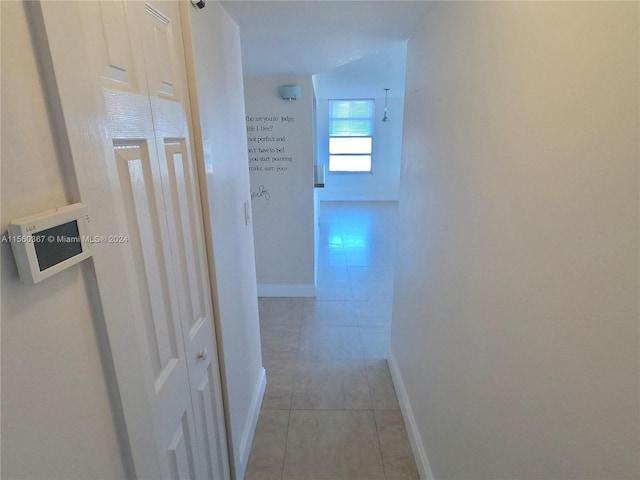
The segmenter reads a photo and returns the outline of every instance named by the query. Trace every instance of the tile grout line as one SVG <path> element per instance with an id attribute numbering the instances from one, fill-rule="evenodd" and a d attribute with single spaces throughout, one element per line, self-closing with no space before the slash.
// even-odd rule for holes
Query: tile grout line
<path id="1" fill-rule="evenodd" d="M 302 325 L 304 321 L 304 301 L 303 303 L 299 321 L 298 339 L 296 348 L 295 363 L 295 369 L 293 373 L 292 386 L 289 400 L 289 404 L 287 428 L 285 439 L 285 446 L 282 461 L 282 465 L 280 479 L 284 480 L 284 470 L 286 462 L 289 432 L 291 423 L 291 418 L 293 399 L 293 395 L 295 388 L 295 383 L 298 376 L 298 371 L 297 367 L 299 363 L 300 344 L 302 331 Z"/>
<path id="2" fill-rule="evenodd" d="M 374 423 L 376 430 L 376 435 L 378 443 L 378 447 L 383 468 L 383 472 L 385 479 L 386 480 L 387 480 L 387 472 L 383 454 L 382 449 L 382 447 L 380 437 L 380 431 L 379 433 L 377 418 L 375 414 L 375 409 L 373 412 L 374 419 Z"/>
<path id="3" fill-rule="evenodd" d="M 281 472 L 280 479 L 283 480 L 284 478 L 284 471 L 286 455 L 288 443 L 289 430 L 291 422 L 291 409 L 289 409 L 288 414 L 287 431 L 285 437 L 285 445 L 284 452 L 282 460 Z"/>
<path id="4" fill-rule="evenodd" d="M 367 384 L 369 392 L 369 396 L 370 404 L 373 410 L 375 406 L 374 404 L 373 395 L 371 387 L 371 383 L 369 379 L 369 374 L 368 369 L 367 360 L 364 353 L 365 349 L 364 350 L 364 345 L 361 333 L 361 328 L 357 326 L 359 341 L 360 339 L 360 345 L 362 356 L 362 360 L 364 368 L 365 375 L 367 380 Z"/>

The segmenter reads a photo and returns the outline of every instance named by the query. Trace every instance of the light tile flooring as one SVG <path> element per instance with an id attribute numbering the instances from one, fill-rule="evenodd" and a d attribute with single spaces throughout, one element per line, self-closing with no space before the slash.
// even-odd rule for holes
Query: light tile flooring
<path id="1" fill-rule="evenodd" d="M 371 480 L 380 479 L 409 480 L 419 478 L 411 451 L 386 360 L 391 314 L 395 242 L 394 238 L 397 204 L 392 202 L 329 202 L 321 204 L 320 242 L 317 298 L 259 298 L 263 359 L 267 374 L 267 386 L 245 479 L 326 480 Z"/>

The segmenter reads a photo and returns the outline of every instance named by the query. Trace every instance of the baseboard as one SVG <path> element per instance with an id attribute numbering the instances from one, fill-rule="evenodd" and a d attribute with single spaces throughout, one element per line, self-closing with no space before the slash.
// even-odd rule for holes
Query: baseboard
<path id="1" fill-rule="evenodd" d="M 410 403 L 408 397 L 393 351 L 390 346 L 388 354 L 388 364 L 393 383 L 397 394 L 400 407 L 407 431 L 408 436 L 421 480 L 434 480 L 424 445 L 420 436 Z"/>
<path id="2" fill-rule="evenodd" d="M 266 370 L 262 367 L 255 390 L 245 428 L 241 439 L 239 451 L 239 465 L 236 466 L 236 479 L 243 479 L 245 475 L 258 420 L 266 388 Z"/>
<path id="3" fill-rule="evenodd" d="M 324 195 L 322 193 L 319 198 L 320 202 L 345 201 L 355 201 L 359 202 L 363 201 L 380 202 L 396 202 L 400 199 L 397 194 L 329 194 Z"/>
<path id="4" fill-rule="evenodd" d="M 312 284 L 257 284 L 257 292 L 259 297 L 316 297 L 316 287 Z"/>

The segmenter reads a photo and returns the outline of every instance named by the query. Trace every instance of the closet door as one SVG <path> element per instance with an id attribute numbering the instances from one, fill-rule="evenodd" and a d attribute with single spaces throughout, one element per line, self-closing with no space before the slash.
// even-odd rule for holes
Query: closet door
<path id="1" fill-rule="evenodd" d="M 189 109 L 183 53 L 182 37 L 180 32 L 178 3 L 174 2 L 150 2 L 145 5 L 143 26 L 144 30 L 143 41 L 147 80 L 159 158 L 166 211 L 177 285 L 177 290 L 197 435 L 203 457 L 204 478 L 220 478 L 221 466 L 216 459 L 227 452 L 217 447 L 216 432 L 224 429 L 224 419 L 215 408 L 216 386 L 219 382 L 216 350 L 213 328 L 213 314 L 209 283 L 198 178 L 194 152 L 190 140 Z"/>
<path id="2" fill-rule="evenodd" d="M 72 153 L 94 150 L 95 155 L 72 155 L 82 200 L 104 231 L 93 233 L 127 241 L 94 245 L 96 273 L 117 375 L 137 476 L 156 477 L 159 469 L 162 478 L 228 478 L 228 469 L 221 394 L 204 239 L 197 170 L 191 146 L 190 119 L 179 11 L 177 2 L 104 2 L 41 3 Z M 101 154 L 95 151 L 96 141 L 74 131 L 85 123 L 100 132 Z M 150 412 L 151 429 L 144 427 L 145 404 Z M 156 446 L 153 455 L 139 443 L 151 442 Z M 132 372 L 140 372 L 145 382 L 136 384 Z M 91 97 L 94 103 L 78 105 L 82 96 Z M 70 62 L 71 49 L 79 54 Z M 81 38 L 83 49 L 76 45 Z"/>

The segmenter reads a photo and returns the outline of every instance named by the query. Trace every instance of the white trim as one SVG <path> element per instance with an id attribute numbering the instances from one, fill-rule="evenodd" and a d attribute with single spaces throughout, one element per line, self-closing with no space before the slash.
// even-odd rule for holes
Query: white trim
<path id="1" fill-rule="evenodd" d="M 422 480 L 434 480 L 424 445 L 417 426 L 409 400 L 393 350 L 390 345 L 388 353 L 388 362 L 389 368 L 397 396 L 411 446 L 419 473 Z"/>
<path id="2" fill-rule="evenodd" d="M 267 380 L 266 375 L 266 370 L 261 368 L 251 405 L 240 443 L 238 455 L 239 465 L 236 466 L 236 478 L 240 479 L 244 478 L 246 471 L 258 420 L 265 392 Z"/>
<path id="3" fill-rule="evenodd" d="M 316 297 L 316 287 L 312 284 L 257 284 L 257 292 L 259 297 Z"/>
<path id="4" fill-rule="evenodd" d="M 365 193 L 361 194 L 333 192 L 325 190 L 320 193 L 320 201 L 324 202 L 339 201 L 368 201 L 391 202 L 397 202 L 399 199 L 397 194 L 379 193 Z M 331 172 L 332 174 L 337 172 Z"/>

